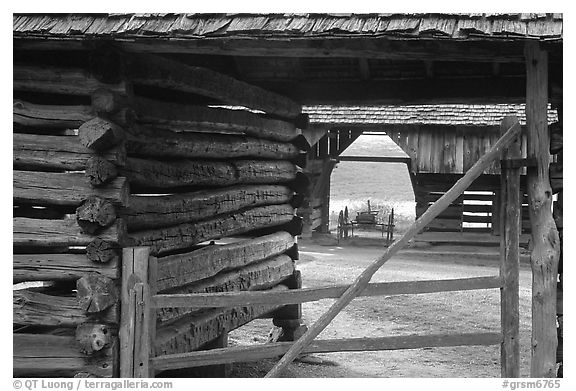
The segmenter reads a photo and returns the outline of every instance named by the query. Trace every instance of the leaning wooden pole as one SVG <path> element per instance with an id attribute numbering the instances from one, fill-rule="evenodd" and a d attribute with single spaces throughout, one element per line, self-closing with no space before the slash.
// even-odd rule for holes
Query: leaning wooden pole
<path id="1" fill-rule="evenodd" d="M 527 157 L 536 159 L 538 165 L 527 169 L 527 185 L 532 236 L 531 264 L 532 268 L 532 348 L 531 377 L 555 377 L 557 339 L 556 330 L 556 296 L 558 264 L 560 251 L 559 235 L 552 214 L 552 192 L 549 179 L 549 147 L 550 143 L 547 118 L 548 100 L 548 64 L 547 52 L 540 48 L 538 42 L 527 42 L 525 50 L 527 74 L 526 103 L 527 133 Z"/>
<path id="2" fill-rule="evenodd" d="M 519 242 L 521 222 L 520 214 L 521 208 L 520 176 L 521 166 L 513 164 L 515 159 L 521 158 L 521 141 L 519 137 L 502 153 L 500 203 L 499 208 L 501 212 L 497 223 L 500 224 L 500 256 L 501 260 L 500 273 L 503 283 L 501 290 L 501 326 L 503 339 L 501 345 L 501 376 L 505 378 L 515 378 L 520 377 L 519 315 Z M 501 123 L 500 128 L 502 133 L 512 125 L 518 122 L 517 117 L 505 117 Z"/>
<path id="3" fill-rule="evenodd" d="M 276 365 L 269 372 L 265 377 L 277 377 L 302 351 L 337 315 L 345 307 L 359 294 L 365 289 L 372 277 L 380 267 L 402 248 L 419 232 L 445 209 L 470 186 L 475 179 L 481 175 L 484 170 L 490 166 L 494 159 L 499 158 L 502 151 L 517 137 L 521 130 L 520 124 L 515 123 L 484 156 L 480 158 L 476 164 L 447 192 L 439 199 L 422 215 L 417 219 L 403 236 L 386 250 L 383 255 L 376 260 L 359 275 L 354 282 L 332 306 L 329 310 L 320 317 L 299 340 L 297 340 Z"/>

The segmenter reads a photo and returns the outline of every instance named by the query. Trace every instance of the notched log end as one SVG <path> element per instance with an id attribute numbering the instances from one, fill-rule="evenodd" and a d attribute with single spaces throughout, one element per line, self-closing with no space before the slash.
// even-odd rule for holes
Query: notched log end
<path id="1" fill-rule="evenodd" d="M 118 176 L 118 171 L 114 164 L 99 156 L 91 156 L 87 161 L 86 165 L 85 174 L 88 178 L 91 185 L 95 187 L 101 186 L 110 182 Z"/>
<path id="2" fill-rule="evenodd" d="M 94 262 L 101 263 L 107 263 L 111 261 L 119 261 L 119 246 L 113 243 L 108 242 L 98 238 L 97 238 L 86 246 L 87 258 Z"/>
<path id="3" fill-rule="evenodd" d="M 118 144 L 125 139 L 124 131 L 117 125 L 101 117 L 96 117 L 91 120 L 86 122 L 79 127 L 79 132 L 78 134 L 81 144 L 87 148 L 98 151 L 104 151 Z"/>
<path id="4" fill-rule="evenodd" d="M 77 327 L 75 335 L 76 339 L 80 345 L 81 352 L 90 355 L 102 350 L 106 347 L 110 346 L 111 340 L 110 335 L 110 331 L 106 325 L 98 324 L 82 324 Z"/>
<path id="5" fill-rule="evenodd" d="M 94 313 L 103 311 L 115 304 L 118 300 L 118 295 L 116 287 L 114 284 L 113 280 L 96 273 L 91 273 L 77 280 L 77 299 L 81 308 L 90 313 Z"/>
<path id="6" fill-rule="evenodd" d="M 82 231 L 88 234 L 94 234 L 111 225 L 115 222 L 117 216 L 115 209 L 112 203 L 102 198 L 94 196 L 85 200 L 76 210 L 76 219 L 79 226 L 81 227 Z"/>

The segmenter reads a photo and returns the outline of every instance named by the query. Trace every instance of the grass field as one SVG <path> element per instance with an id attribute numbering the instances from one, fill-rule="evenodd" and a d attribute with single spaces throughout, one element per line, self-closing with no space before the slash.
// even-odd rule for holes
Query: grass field
<path id="1" fill-rule="evenodd" d="M 370 200 L 372 209 L 381 211 L 377 217 L 386 219 L 392 208 L 394 208 L 397 231 L 405 230 L 415 218 L 415 209 L 414 196 L 406 164 L 396 163 L 347 162 L 340 162 L 334 170 L 331 177 L 330 222 L 331 229 L 337 226 L 337 220 L 339 212 L 348 206 L 350 218 L 356 217 L 356 212 L 367 210 L 367 200 Z M 346 156 L 406 156 L 402 150 L 387 136 L 381 135 L 362 135 L 341 155 Z"/>

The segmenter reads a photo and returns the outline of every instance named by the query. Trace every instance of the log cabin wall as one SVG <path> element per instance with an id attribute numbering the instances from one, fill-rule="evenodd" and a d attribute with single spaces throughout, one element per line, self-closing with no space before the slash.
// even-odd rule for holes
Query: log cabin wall
<path id="1" fill-rule="evenodd" d="M 294 213 L 308 185 L 301 172 L 302 144 L 297 142 L 300 105 L 284 98 L 207 69 L 189 66 L 157 56 L 122 53 L 111 47 L 92 52 L 86 59 L 66 53 L 16 53 L 14 73 L 14 222 L 14 283 L 27 283 L 14 292 L 14 376 L 90 376 L 109 377 L 118 376 L 118 347 L 120 260 L 121 247 L 147 246 L 158 261 L 158 293 L 179 293 L 294 288 L 302 285 L 293 261 L 298 258 L 295 236 L 301 233 L 302 222 Z M 271 313 L 275 324 L 292 330 L 300 321 L 299 305 L 274 308 L 260 306 L 225 309 L 163 309 L 158 311 L 155 344 L 156 355 L 180 353 L 210 347 L 212 342 L 251 320 Z M 246 106 L 259 112 L 210 107 L 201 103 L 203 94 L 227 104 Z"/>

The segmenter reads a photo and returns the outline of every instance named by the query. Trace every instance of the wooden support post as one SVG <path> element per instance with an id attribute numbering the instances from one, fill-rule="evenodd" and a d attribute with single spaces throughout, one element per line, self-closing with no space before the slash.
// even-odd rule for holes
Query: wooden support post
<path id="1" fill-rule="evenodd" d="M 502 194 L 500 190 L 495 190 L 492 202 L 492 235 L 497 236 L 501 236 L 501 217 L 503 209 L 503 202 L 506 203 L 502 199 Z"/>
<path id="2" fill-rule="evenodd" d="M 123 249 L 122 258 L 121 314 L 119 335 L 120 341 L 120 377 L 136 378 L 149 377 L 152 372 L 149 367 L 152 340 L 151 335 L 151 295 L 148 275 L 149 261 L 149 247 L 131 247 Z"/>
<path id="3" fill-rule="evenodd" d="M 283 369 L 297 357 L 300 353 L 320 332 L 326 328 L 329 324 L 353 299 L 365 289 L 372 277 L 379 269 L 386 262 L 413 238 L 428 224 L 463 193 L 482 172 L 491 165 L 494 159 L 499 156 L 503 148 L 507 147 L 510 142 L 517 137 L 521 130 L 520 125 L 516 124 L 509 129 L 484 156 L 482 156 L 454 186 L 428 209 L 420 218 L 416 220 L 403 236 L 392 244 L 385 252 L 359 275 L 354 282 L 332 306 L 329 310 L 320 317 L 309 329 L 286 353 L 265 377 L 277 377 Z"/>
<path id="4" fill-rule="evenodd" d="M 520 190 L 520 167 L 516 168 L 502 168 L 501 181 L 501 190 L 497 192 L 500 204 L 498 208 L 501 212 L 500 216 L 500 255 L 501 259 L 500 274 L 503 280 L 503 286 L 501 290 L 501 324 L 503 339 L 501 346 L 501 376 L 507 378 L 516 378 L 520 376 L 519 317 L 519 237 L 521 228 L 520 211 L 521 207 Z M 521 158 L 520 143 L 519 137 L 503 153 L 503 160 Z M 519 122 L 516 117 L 505 117 L 501 123 L 500 130 L 502 134 L 512 125 Z"/>
<path id="5" fill-rule="evenodd" d="M 538 42 L 527 42 L 525 50 L 527 72 L 526 103 L 527 133 L 527 158 L 537 158 L 537 167 L 529 167 L 527 171 L 527 184 L 533 248 L 531 254 L 532 276 L 532 346 L 531 377 L 555 377 L 557 339 L 556 326 L 556 303 L 557 273 L 560 248 L 559 236 L 551 213 L 552 193 L 549 180 L 549 138 L 547 122 L 548 91 L 548 53 L 540 48 Z"/>

